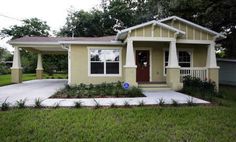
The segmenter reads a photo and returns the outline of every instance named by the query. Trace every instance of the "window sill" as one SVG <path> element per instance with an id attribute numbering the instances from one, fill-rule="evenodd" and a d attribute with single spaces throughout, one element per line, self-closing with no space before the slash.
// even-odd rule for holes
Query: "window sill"
<path id="1" fill-rule="evenodd" d="M 120 74 L 89 74 L 88 77 L 122 77 L 122 75 Z"/>

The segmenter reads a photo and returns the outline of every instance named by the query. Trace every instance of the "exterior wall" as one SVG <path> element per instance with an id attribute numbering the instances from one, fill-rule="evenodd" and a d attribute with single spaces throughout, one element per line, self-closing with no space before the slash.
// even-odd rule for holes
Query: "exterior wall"
<path id="1" fill-rule="evenodd" d="M 104 82 L 112 82 L 123 81 L 123 72 L 122 70 L 121 76 L 115 77 L 109 77 L 105 76 L 93 77 L 88 76 L 88 59 L 89 61 L 88 52 L 88 48 L 86 48 L 90 46 L 82 45 L 72 45 L 71 48 L 71 56 L 70 54 L 71 62 L 71 85 L 83 83 L 86 84 L 91 84 L 89 83 L 98 84 Z M 127 50 L 123 49 L 121 50 L 122 54 L 122 67 L 123 67 L 125 59 L 126 51 Z M 97 47 L 107 48 L 112 47 L 118 47 L 116 46 L 96 46 Z M 91 47 L 95 47 L 95 46 L 91 46 Z"/>
<path id="2" fill-rule="evenodd" d="M 208 68 L 208 76 L 210 80 L 216 83 L 215 86 L 216 84 L 216 90 L 218 93 L 219 89 L 219 68 Z"/>
<path id="3" fill-rule="evenodd" d="M 200 29 L 198 29 L 190 25 L 189 25 L 177 20 L 173 21 L 169 21 L 163 22 L 166 24 L 170 26 L 172 26 L 185 32 L 186 32 L 186 35 L 185 35 L 179 38 L 181 39 L 196 40 L 213 40 L 214 35 L 208 33 Z"/>
<path id="4" fill-rule="evenodd" d="M 154 82 L 165 82 L 165 76 L 163 74 L 163 66 L 164 68 L 163 61 L 163 53 L 164 49 L 168 49 L 169 46 L 168 43 L 152 42 L 134 42 L 134 50 L 138 50 L 149 49 L 151 50 L 151 52 L 150 54 L 152 58 L 150 62 L 151 64 L 151 80 Z"/>
<path id="5" fill-rule="evenodd" d="M 236 86 L 236 60 L 232 61 L 234 60 L 230 60 L 218 59 L 217 62 L 218 66 L 220 67 L 219 72 L 219 83 L 221 84 L 230 85 L 234 85 Z"/>
<path id="6" fill-rule="evenodd" d="M 163 28 L 157 25 L 153 27 L 152 25 L 147 25 L 149 26 L 142 27 L 131 31 L 131 37 L 163 37 L 174 38 L 174 32 L 169 30 L 170 29 Z M 153 34 L 152 32 L 153 30 Z"/>
<path id="7" fill-rule="evenodd" d="M 184 50 L 192 52 L 193 56 L 192 54 L 192 67 L 205 67 L 206 65 L 207 55 L 207 51 L 208 47 L 207 45 L 203 45 L 189 44 L 177 44 L 177 50 Z"/>
<path id="8" fill-rule="evenodd" d="M 166 80 L 166 75 L 164 75 L 164 51 L 169 49 L 169 43 L 159 42 L 134 42 L 134 50 L 139 50 L 148 49 L 152 50 L 150 54 L 152 58 L 150 64 L 151 62 L 151 80 L 154 82 L 165 82 Z M 186 44 L 177 44 L 177 51 L 182 50 L 190 51 L 193 55 L 192 56 L 192 67 L 204 67 L 206 66 L 207 52 L 207 45 Z"/>
<path id="9" fill-rule="evenodd" d="M 104 82 L 108 82 L 125 81 L 125 74 L 126 74 L 125 70 L 123 66 L 125 65 L 126 47 L 122 47 L 122 61 L 121 59 L 122 67 L 122 72 L 121 76 L 115 77 L 102 76 L 96 77 L 92 76 L 88 76 L 88 47 L 100 47 L 104 48 L 115 47 L 113 46 L 96 46 L 76 45 L 72 45 L 71 48 L 71 84 L 81 84 L 79 83 L 91 84 L 89 83 L 98 84 Z M 164 51 L 169 49 L 169 43 L 165 42 L 136 42 L 138 41 L 134 42 L 134 50 L 143 50 L 145 49 L 150 50 L 151 61 L 150 59 L 151 67 L 151 69 L 150 73 L 151 81 L 156 82 L 166 82 L 166 75 L 164 75 Z M 207 53 L 207 46 L 205 45 L 183 44 L 177 44 L 177 50 L 187 50 L 191 51 L 193 55 L 192 54 L 193 61 L 192 63 L 193 67 L 205 67 L 206 63 Z"/>

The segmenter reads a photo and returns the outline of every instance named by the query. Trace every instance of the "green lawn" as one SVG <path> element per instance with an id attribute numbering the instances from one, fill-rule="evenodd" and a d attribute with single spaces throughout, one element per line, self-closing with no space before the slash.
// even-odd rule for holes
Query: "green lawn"
<path id="1" fill-rule="evenodd" d="M 9 74 L 5 75 L 0 75 L 0 86 L 8 85 L 11 84 L 11 75 Z M 22 76 L 23 81 L 32 80 L 36 79 L 36 74 L 23 74 L 23 78 Z M 54 73 L 53 78 L 66 78 L 66 74 L 55 74 Z M 44 78 L 51 78 L 53 77 L 46 74 L 44 74 Z"/>
<path id="2" fill-rule="evenodd" d="M 75 109 L 64 108 L 52 109 L 24 109 L 20 110 L 14 109 L 4 112 L 0 110 L 0 141 L 31 141 L 85 141 L 101 141 L 114 142 L 119 141 L 123 142 L 136 141 L 134 142 L 153 141 L 155 142 L 160 141 L 171 141 L 216 142 L 234 142 L 236 138 L 236 87 L 221 86 L 221 91 L 224 95 L 224 99 L 216 99 L 221 102 L 221 105 L 185 107 L 146 107 L 124 108 L 107 108 L 93 109 L 89 108 Z"/>

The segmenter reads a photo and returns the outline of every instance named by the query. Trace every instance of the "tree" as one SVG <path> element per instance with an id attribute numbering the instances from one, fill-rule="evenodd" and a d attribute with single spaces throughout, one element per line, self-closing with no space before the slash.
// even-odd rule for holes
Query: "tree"
<path id="1" fill-rule="evenodd" d="M 10 69 L 5 63 L 5 61 L 9 61 L 12 60 L 12 56 L 9 51 L 1 47 L 0 48 L 0 74 L 5 74 L 10 73 Z"/>
<path id="2" fill-rule="evenodd" d="M 105 13 L 104 13 L 101 11 L 94 9 L 90 12 L 86 12 L 82 10 L 78 11 L 70 11 L 67 18 L 66 19 L 66 23 L 63 27 L 59 32 L 58 35 L 61 36 L 73 37 L 74 36 L 79 37 L 83 36 L 84 37 L 92 37 L 108 35 L 115 32 L 109 26 L 110 21 L 109 17 L 104 18 Z"/>
<path id="3" fill-rule="evenodd" d="M 25 36 L 45 36 L 43 37 L 49 36 L 50 27 L 49 27 L 45 21 L 41 21 L 40 19 L 36 18 L 30 18 L 32 19 L 27 19 L 23 20 L 23 24 L 21 26 L 15 25 L 9 28 L 10 29 L 5 29 L 1 30 L 1 35 L 8 36 L 12 36 L 13 39 L 18 38 Z M 21 60 L 23 68 L 23 72 L 27 73 L 31 73 L 35 72 L 36 67 L 37 63 L 37 55 L 36 53 L 28 52 L 27 50 L 23 49 L 21 51 Z M 50 70 L 49 66 L 47 66 L 47 61 L 50 61 L 50 57 L 53 62 L 52 64 L 56 67 L 61 66 L 60 63 L 63 62 L 67 62 L 67 55 L 58 55 L 60 56 L 52 55 L 48 55 L 44 62 L 46 66 L 44 67 L 46 71 Z M 67 65 L 66 63 L 64 67 L 63 70 L 67 70 L 67 67 L 65 67 Z M 58 70 L 58 68 L 55 69 Z M 60 70 L 62 70 L 61 67 Z"/>
<path id="4" fill-rule="evenodd" d="M 1 35 L 4 35 L 4 37 L 8 36 L 12 36 L 12 39 L 19 38 L 25 36 L 49 36 L 49 32 L 50 28 L 46 23 L 45 21 L 41 21 L 40 19 L 36 18 L 30 18 L 32 19 L 27 19 L 23 20 L 23 24 L 21 26 L 15 25 L 11 26 L 9 29 L 3 28 L 5 29 L 1 30 Z M 21 52 L 21 60 L 23 68 L 23 72 L 25 72 L 30 73 L 35 72 L 37 60 L 37 55 L 34 53 L 26 51 L 28 50 L 22 49 Z"/>
<path id="5" fill-rule="evenodd" d="M 3 28 L 5 29 L 1 30 L 1 34 L 7 36 L 11 36 L 14 38 L 12 39 L 19 38 L 25 36 L 49 36 L 50 27 L 47 25 L 45 21 L 41 21 L 40 19 L 36 18 L 30 18 L 32 19 L 27 19 L 23 20 L 23 25 L 21 26 L 15 25 L 9 28 L 10 29 Z"/>
<path id="6" fill-rule="evenodd" d="M 163 7 L 162 16 L 166 17 L 172 15 L 176 15 L 194 22 L 209 28 L 215 31 L 224 33 L 227 37 L 228 38 L 218 41 L 217 42 L 217 43 L 221 43 L 223 48 L 225 48 L 225 57 L 230 58 L 236 58 L 236 44 L 235 40 L 236 36 L 236 1 L 234 0 L 167 0 L 161 2 L 161 7 Z"/>

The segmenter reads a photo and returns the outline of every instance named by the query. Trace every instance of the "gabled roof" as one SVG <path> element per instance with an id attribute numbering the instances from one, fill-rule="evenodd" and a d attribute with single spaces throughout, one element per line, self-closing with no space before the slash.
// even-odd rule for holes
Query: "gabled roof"
<path id="1" fill-rule="evenodd" d="M 182 22 L 192 26 L 200 29 L 207 32 L 217 36 L 220 37 L 225 38 L 227 37 L 222 34 L 209 29 L 200 25 L 194 23 L 185 19 L 181 18 L 177 16 L 170 16 L 172 17 L 168 17 L 164 19 L 158 20 L 159 22 L 163 22 L 171 20 L 176 20 L 176 19 Z"/>
<path id="2" fill-rule="evenodd" d="M 118 40 L 126 37 L 129 31 L 131 31 L 135 29 L 136 29 L 150 25 L 154 24 L 164 28 L 170 30 L 174 32 L 176 32 L 180 34 L 185 34 L 185 32 L 178 29 L 170 26 L 168 25 L 155 20 L 154 20 L 141 24 L 135 26 L 122 30 L 117 33 L 116 40 Z"/>

